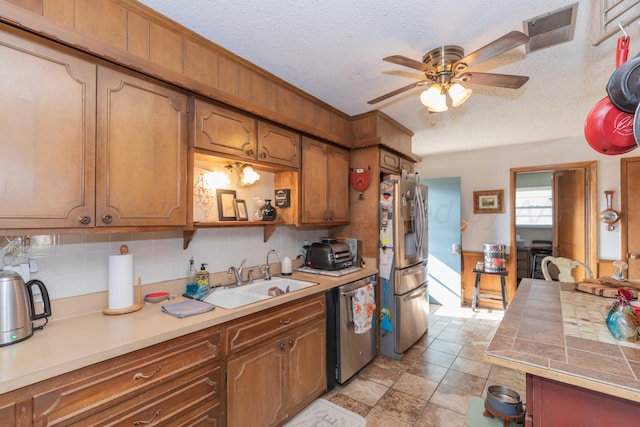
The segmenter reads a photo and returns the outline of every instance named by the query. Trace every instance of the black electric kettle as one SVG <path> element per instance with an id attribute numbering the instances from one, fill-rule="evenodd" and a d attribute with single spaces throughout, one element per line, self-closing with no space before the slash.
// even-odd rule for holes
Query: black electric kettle
<path id="1" fill-rule="evenodd" d="M 50 298 L 43 282 L 39 280 L 31 280 L 25 284 L 21 276 L 13 271 L 0 271 L 0 346 L 10 345 L 24 340 L 32 336 L 34 327 L 32 321 L 39 319 L 47 319 L 51 314 Z M 33 293 L 33 286 L 38 286 L 43 302 L 43 312 L 36 314 Z M 46 323 L 38 328 L 40 329 L 44 327 Z"/>

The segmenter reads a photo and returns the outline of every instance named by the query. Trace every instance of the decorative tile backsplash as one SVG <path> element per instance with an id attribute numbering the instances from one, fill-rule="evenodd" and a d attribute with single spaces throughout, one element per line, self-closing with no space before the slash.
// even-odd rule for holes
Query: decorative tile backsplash
<path id="1" fill-rule="evenodd" d="M 44 236 L 31 236 L 31 247 L 27 254 L 29 258 L 37 262 L 38 271 L 31 273 L 31 278 L 43 280 L 52 300 L 108 290 L 108 257 L 119 253 L 120 246 L 126 244 L 134 258 L 134 282 L 139 276 L 144 284 L 185 278 L 189 265 L 189 259 L 193 256 L 197 268 L 202 263 L 206 263 L 209 272 L 226 271 L 230 265 L 238 266 L 245 257 L 247 266 L 264 264 L 267 252 L 271 249 L 278 251 L 282 257 L 287 256 L 294 258 L 300 254 L 305 240 L 309 242 L 319 241 L 320 237 L 327 235 L 327 230 L 299 230 L 286 226 L 277 227 L 270 239 L 265 244 L 262 227 L 243 227 L 198 229 L 187 249 L 183 250 L 183 236 L 181 232 L 147 232 L 103 234 L 71 234 Z M 0 237 L 3 247 L 6 243 L 5 238 Z"/>

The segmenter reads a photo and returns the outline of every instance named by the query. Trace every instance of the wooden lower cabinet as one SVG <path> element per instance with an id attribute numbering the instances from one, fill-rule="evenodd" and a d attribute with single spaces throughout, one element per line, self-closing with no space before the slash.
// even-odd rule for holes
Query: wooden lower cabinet
<path id="1" fill-rule="evenodd" d="M 0 396 L 0 426 L 8 419 L 11 426 L 47 426 L 158 425 L 175 426 L 188 425 L 219 426 L 224 425 L 223 384 L 223 370 L 222 333 L 220 329 L 210 328 L 146 348 L 65 374 Z"/>
<path id="2" fill-rule="evenodd" d="M 326 390 L 326 322 L 324 316 L 324 296 L 306 302 L 285 308 L 245 323 L 255 325 L 254 340 L 249 339 L 244 342 L 259 342 L 230 356 L 227 362 L 227 421 L 229 427 L 260 426 L 277 426 L 294 415 Z M 295 322 L 298 316 L 307 316 L 310 308 L 322 306 L 323 310 L 313 321 Z M 267 324 L 261 320 L 275 319 L 285 330 L 275 335 L 263 327 Z M 233 331 L 229 329 L 229 339 L 233 339 Z M 299 325 L 299 326 L 287 329 L 287 325 Z M 249 331 L 245 328 L 238 328 L 239 331 Z"/>
<path id="3" fill-rule="evenodd" d="M 264 344 L 243 352 L 228 361 L 227 368 L 228 426 L 274 426 L 278 425 L 306 406 L 324 391 L 326 386 L 325 355 L 325 320 L 319 320 L 312 325 L 287 335 L 270 340 Z"/>

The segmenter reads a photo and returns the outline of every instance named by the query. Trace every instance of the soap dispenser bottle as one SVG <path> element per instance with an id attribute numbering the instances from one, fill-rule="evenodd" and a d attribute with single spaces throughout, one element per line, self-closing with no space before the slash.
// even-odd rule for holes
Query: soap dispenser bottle
<path id="1" fill-rule="evenodd" d="M 208 287 L 209 285 L 209 274 L 207 270 L 206 272 L 206 263 L 202 263 L 200 269 L 197 274 L 196 279 L 196 285 L 200 286 L 204 286 Z"/>

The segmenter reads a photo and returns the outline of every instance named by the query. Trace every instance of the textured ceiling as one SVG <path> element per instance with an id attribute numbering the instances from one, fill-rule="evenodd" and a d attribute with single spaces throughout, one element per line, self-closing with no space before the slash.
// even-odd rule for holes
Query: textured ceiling
<path id="1" fill-rule="evenodd" d="M 600 1 L 580 0 L 573 41 L 527 54 L 523 46 L 471 68 L 471 70 L 531 76 L 522 89 L 514 90 L 473 85 L 473 96 L 462 105 L 442 113 L 429 113 L 419 102 L 419 87 L 371 107 L 367 101 L 423 78 L 420 72 L 382 61 L 383 57 L 398 54 L 419 60 L 429 50 L 447 44 L 461 45 L 468 54 L 512 30 L 521 30 L 523 21 L 572 4 L 573 0 L 469 0 L 454 2 L 442 0 L 193 0 L 185 1 L 141 0 L 146 5 L 351 116 L 375 109 L 381 110 L 414 132 L 413 152 L 422 155 L 582 136 L 586 116 L 595 103 L 606 95 L 606 83 L 614 69 L 616 38 L 612 37 L 595 48 L 592 43 L 600 36 Z M 640 50 L 640 25 L 627 27 L 631 42 L 630 58 Z"/>

